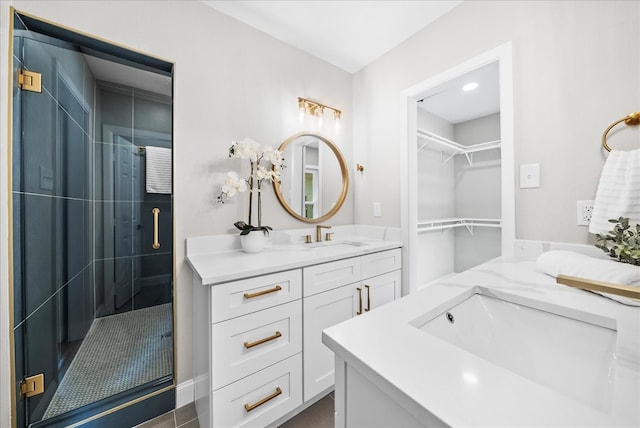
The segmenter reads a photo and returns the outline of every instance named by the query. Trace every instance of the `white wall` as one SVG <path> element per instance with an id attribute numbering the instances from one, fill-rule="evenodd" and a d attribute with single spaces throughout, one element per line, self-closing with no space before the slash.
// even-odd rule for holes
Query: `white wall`
<path id="1" fill-rule="evenodd" d="M 473 164 L 469 165 L 465 156 L 457 156 L 452 160 L 455 172 L 455 217 L 488 218 L 497 219 L 501 217 L 501 154 L 499 148 L 473 153 L 472 160 Z M 470 145 L 493 141 L 500 139 L 500 114 L 494 114 L 488 116 L 460 123 L 455 125 L 454 141 L 464 145 Z"/>
<path id="2" fill-rule="evenodd" d="M 516 189 L 516 206 L 517 238 L 575 243 L 588 243 L 588 228 L 575 225 L 576 199 L 594 199 L 597 182 L 606 157 L 600 148 L 600 137 L 609 124 L 640 107 L 640 2 L 592 1 L 540 1 L 496 2 L 474 1 L 465 2 L 440 19 L 356 74 L 354 78 L 354 162 L 363 164 L 368 168 L 360 179 L 356 202 L 356 222 L 395 227 L 400 226 L 400 157 L 401 133 L 402 91 L 429 78 L 509 41 L 513 44 L 515 148 L 515 165 L 540 162 L 542 176 L 540 189 Z M 640 134 L 636 128 L 626 128 L 616 135 L 619 149 L 625 139 L 629 146 L 638 147 Z M 372 217 L 371 205 L 378 194 L 384 195 L 382 217 Z"/>
<path id="3" fill-rule="evenodd" d="M 439 218 L 450 218 L 455 216 L 455 200 L 453 196 L 455 191 L 454 165 L 453 160 L 442 165 L 443 157 L 438 147 L 431 143 L 427 143 L 417 154 L 418 221 Z M 418 258 L 421 262 L 416 264 L 417 272 L 417 284 L 422 285 L 454 272 L 455 237 L 454 230 L 446 230 L 423 232 L 417 235 L 417 246 Z M 447 121 L 418 107 L 417 111 L 418 129 L 435 133 L 450 140 L 454 139 L 455 126 Z M 426 141 L 418 138 L 418 147 L 412 148 L 413 152 Z"/>
<path id="4" fill-rule="evenodd" d="M 0 307 L 1 322 L 0 345 L 0 426 L 8 426 L 11 381 L 9 372 L 7 236 L 8 232 L 7 189 L 7 98 L 6 91 L 8 66 L 4 61 L 9 55 L 7 42 L 10 4 L 20 11 L 168 60 L 175 63 L 174 134 L 176 280 L 178 364 L 176 370 L 178 383 L 190 379 L 192 370 L 191 273 L 184 259 L 184 239 L 189 236 L 237 232 L 231 224 L 246 217 L 244 200 L 230 202 L 221 206 L 215 201 L 226 170 L 239 169 L 226 157 L 232 140 L 250 137 L 262 143 L 277 146 L 290 135 L 302 130 L 298 122 L 297 96 L 309 97 L 342 110 L 340 135 L 334 135 L 331 116 L 325 117 L 326 134 L 338 145 L 352 167 L 352 75 L 263 34 L 196 1 L 95 1 L 0 1 L 1 80 L 0 185 L 1 246 Z M 285 214 L 270 188 L 263 196 L 263 224 L 278 228 L 297 228 L 305 225 Z M 353 189 L 343 208 L 331 221 L 332 225 L 353 223 Z"/>
<path id="5" fill-rule="evenodd" d="M 474 153 L 472 158 L 473 166 L 469 165 L 465 156 L 458 156 L 454 159 L 456 183 L 455 190 L 455 197 L 456 217 L 487 218 L 496 219 L 501 218 L 501 154 L 499 149 L 493 149 L 485 151 Z M 497 228 L 474 228 L 472 233 L 463 227 L 455 229 L 455 272 L 461 272 L 501 255 L 501 231 Z M 469 145 L 492 141 L 500 139 L 500 114 L 499 113 L 456 124 L 454 141 L 465 145 Z"/>

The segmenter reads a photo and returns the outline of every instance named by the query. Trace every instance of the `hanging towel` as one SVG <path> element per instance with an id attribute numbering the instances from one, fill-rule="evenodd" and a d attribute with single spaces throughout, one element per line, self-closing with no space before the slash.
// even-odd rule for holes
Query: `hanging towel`
<path id="1" fill-rule="evenodd" d="M 172 194 L 172 184 L 171 180 L 172 170 L 172 149 L 151 146 L 146 146 L 146 192 L 151 193 Z"/>
<path id="2" fill-rule="evenodd" d="M 542 253 L 536 261 L 536 270 L 556 278 L 559 274 L 609 283 L 640 287 L 640 267 L 612 260 L 595 258 L 572 251 L 553 250 Z M 635 306 L 640 306 L 640 300 L 601 292 L 594 291 L 594 293 L 600 294 L 625 304 Z"/>
<path id="3" fill-rule="evenodd" d="M 628 151 L 612 150 L 609 154 L 604 166 L 598 185 L 591 219 L 589 227 L 589 232 L 594 234 L 598 233 L 605 234 L 613 229 L 613 224 L 608 222 L 609 219 L 617 219 L 622 216 L 630 219 L 630 223 L 633 227 L 640 222 L 640 149 Z"/>

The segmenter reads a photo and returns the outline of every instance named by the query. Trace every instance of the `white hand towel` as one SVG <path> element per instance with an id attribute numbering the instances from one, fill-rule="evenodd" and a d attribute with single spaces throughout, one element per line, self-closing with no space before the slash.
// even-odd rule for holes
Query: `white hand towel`
<path id="1" fill-rule="evenodd" d="M 147 146 L 145 151 L 146 153 L 145 159 L 146 163 L 146 192 L 151 193 L 172 194 L 172 184 L 171 180 L 172 174 L 172 149 L 151 146 Z"/>
<path id="2" fill-rule="evenodd" d="M 536 261 L 536 269 L 551 276 L 556 277 L 560 274 L 581 278 L 610 283 L 640 287 L 640 267 L 625 263 L 618 262 L 613 260 L 599 259 L 571 251 L 548 251 L 541 254 Z M 640 300 L 623 297 L 606 293 L 598 293 L 606 296 L 623 303 L 636 306 L 640 306 Z"/>
<path id="3" fill-rule="evenodd" d="M 640 149 L 636 150 L 624 151 L 612 150 L 609 154 L 602 171 L 598 185 L 591 219 L 588 232 L 595 234 L 605 234 L 613 229 L 613 224 L 608 222 L 609 219 L 616 219 L 620 217 L 628 217 L 632 226 L 640 223 Z"/>

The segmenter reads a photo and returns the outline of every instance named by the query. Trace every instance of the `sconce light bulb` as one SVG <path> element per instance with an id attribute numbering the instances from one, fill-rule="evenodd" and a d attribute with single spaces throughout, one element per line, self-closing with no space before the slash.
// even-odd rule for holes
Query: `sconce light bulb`
<path id="1" fill-rule="evenodd" d="M 318 127 L 319 129 L 322 128 L 323 122 L 323 118 L 320 114 L 318 117 Z"/>

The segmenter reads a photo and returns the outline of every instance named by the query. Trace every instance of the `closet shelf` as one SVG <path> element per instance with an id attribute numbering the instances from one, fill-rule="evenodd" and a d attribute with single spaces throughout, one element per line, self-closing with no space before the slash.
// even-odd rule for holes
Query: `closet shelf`
<path id="1" fill-rule="evenodd" d="M 420 139 L 427 140 L 418 147 L 418 152 L 424 148 L 429 142 L 434 143 L 441 147 L 444 152 L 450 153 L 450 156 L 443 161 L 442 165 L 446 164 L 451 159 L 455 156 L 461 154 L 465 156 L 469 165 L 473 167 L 473 153 L 498 148 L 500 148 L 501 140 L 497 140 L 466 146 L 425 130 L 418 129 L 417 134 Z"/>
<path id="2" fill-rule="evenodd" d="M 441 219 L 431 219 L 418 221 L 418 233 L 429 232 L 427 231 L 443 230 L 458 227 L 465 227 L 472 236 L 474 227 L 488 227 L 499 228 L 502 226 L 501 219 L 473 218 L 443 218 Z"/>

